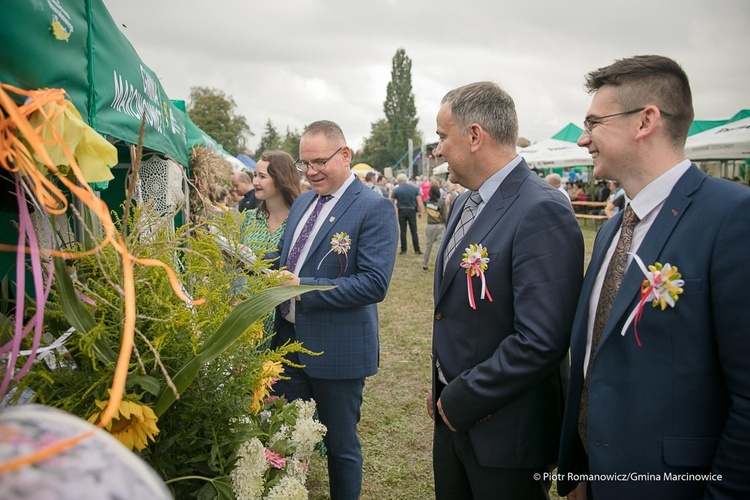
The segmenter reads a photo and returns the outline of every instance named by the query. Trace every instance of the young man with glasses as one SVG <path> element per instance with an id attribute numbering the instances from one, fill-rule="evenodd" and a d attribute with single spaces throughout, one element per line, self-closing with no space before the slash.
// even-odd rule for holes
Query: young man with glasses
<path id="1" fill-rule="evenodd" d="M 602 227 L 597 236 L 580 297 L 571 337 L 571 367 L 558 469 L 558 492 L 571 498 L 636 499 L 750 498 L 750 360 L 748 288 L 750 281 L 750 189 L 706 175 L 684 155 L 684 146 L 694 114 L 688 76 L 674 60 L 659 56 L 635 56 L 587 74 L 586 88 L 594 94 L 578 144 L 588 148 L 594 161 L 594 178 L 618 180 L 631 203 Z"/>
<path id="2" fill-rule="evenodd" d="M 289 279 L 284 285 L 333 285 L 335 289 L 309 292 L 281 305 L 276 315 L 276 332 L 271 346 L 278 347 L 288 341 L 300 341 L 305 348 L 322 355 L 291 354 L 289 359 L 303 368 L 286 366 L 284 375 L 291 379 L 278 381 L 274 387 L 276 394 L 285 394 L 288 399 L 315 399 L 321 421 L 328 429 L 324 439 L 328 455 L 328 465 L 331 499 L 353 499 L 360 497 L 362 477 L 362 452 L 357 432 L 365 378 L 377 373 L 379 356 L 377 303 L 385 298 L 394 266 L 398 234 L 396 217 L 391 202 L 365 185 L 350 170 L 351 153 L 339 125 L 329 121 L 318 121 L 309 125 L 301 138 L 299 159 L 295 163 L 313 189 L 299 195 L 290 209 L 285 233 L 280 243 L 280 265 Z M 332 252 L 332 246 L 343 243 L 344 252 Z"/>

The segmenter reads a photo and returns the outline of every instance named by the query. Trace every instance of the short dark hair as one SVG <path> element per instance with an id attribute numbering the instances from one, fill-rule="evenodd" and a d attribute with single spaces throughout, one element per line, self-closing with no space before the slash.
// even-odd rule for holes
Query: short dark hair
<path id="1" fill-rule="evenodd" d="M 247 171 L 240 171 L 235 174 L 235 178 L 238 182 L 245 183 L 252 183 L 253 178 L 251 173 Z"/>
<path id="2" fill-rule="evenodd" d="M 440 189 L 436 184 L 432 184 L 429 189 L 429 199 L 436 201 L 440 199 L 441 195 Z"/>
<path id="3" fill-rule="evenodd" d="M 339 125 L 332 121 L 326 120 L 319 120 L 308 125 L 303 132 L 303 136 L 311 136 L 320 134 L 325 136 L 330 143 L 345 146 L 346 144 L 346 140 L 342 130 Z"/>
<path id="4" fill-rule="evenodd" d="M 665 117 L 665 128 L 669 137 L 675 146 L 683 147 L 694 118 L 691 89 L 687 75 L 678 63 L 667 57 L 656 55 L 641 55 L 617 60 L 611 65 L 592 71 L 586 76 L 585 87 L 589 93 L 594 93 L 603 86 L 610 85 L 618 88 L 616 98 L 623 109 L 635 109 L 649 105 L 656 105 Z"/>
<path id="5" fill-rule="evenodd" d="M 366 173 L 365 178 L 366 181 L 369 181 L 375 177 L 376 177 L 376 173 L 371 171 Z"/>

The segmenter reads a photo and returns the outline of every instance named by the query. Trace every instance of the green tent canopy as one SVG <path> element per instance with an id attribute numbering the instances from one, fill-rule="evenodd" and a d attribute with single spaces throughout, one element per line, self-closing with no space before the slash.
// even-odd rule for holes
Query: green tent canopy
<path id="1" fill-rule="evenodd" d="M 186 123 L 186 133 L 187 147 L 189 152 L 193 147 L 202 146 L 207 146 L 218 150 L 218 151 L 226 153 L 222 146 L 208 134 L 196 125 L 192 121 L 186 111 L 185 100 L 172 100 L 173 105 L 184 114 L 184 116 Z"/>
<path id="2" fill-rule="evenodd" d="M 692 123 L 687 136 L 689 136 L 723 125 L 737 121 L 746 118 L 750 117 L 750 109 L 745 109 L 738 112 L 729 119 L 719 120 L 696 120 Z"/>
<path id="3" fill-rule="evenodd" d="M 41 2 L 30 0 L 17 0 L 4 3 L 0 27 L 0 81 L 25 89 L 64 88 L 85 121 L 98 132 L 129 144 L 137 143 L 141 120 L 144 113 L 146 121 L 144 147 L 167 155 L 186 166 L 189 158 L 186 140 L 186 117 L 171 103 L 154 72 L 143 63 L 130 43 L 118 28 L 101 0 L 88 0 L 84 2 Z"/>
<path id="4" fill-rule="evenodd" d="M 724 124 L 728 122 L 728 120 L 695 120 L 691 125 L 688 133 L 688 137 L 693 135 L 704 131 Z"/>
<path id="5" fill-rule="evenodd" d="M 741 110 L 728 120 L 728 122 L 733 122 L 746 118 L 750 117 L 750 109 L 745 109 Z"/>
<path id="6" fill-rule="evenodd" d="M 570 123 L 562 129 L 557 133 L 550 138 L 563 141 L 576 143 L 578 140 L 583 130 L 579 127 L 572 123 Z"/>

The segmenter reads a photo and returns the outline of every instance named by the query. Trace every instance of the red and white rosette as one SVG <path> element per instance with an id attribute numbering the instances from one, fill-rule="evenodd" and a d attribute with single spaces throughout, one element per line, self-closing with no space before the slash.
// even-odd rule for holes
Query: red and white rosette
<path id="1" fill-rule="evenodd" d="M 488 267 L 489 260 L 487 249 L 480 244 L 470 244 L 463 255 L 463 259 L 460 265 L 466 269 L 467 279 L 467 287 L 469 303 L 472 309 L 476 309 L 472 280 L 473 276 L 479 276 L 481 283 L 480 299 L 485 299 L 485 295 L 489 302 L 493 301 L 486 284 L 485 272 Z"/>
<path id="2" fill-rule="evenodd" d="M 632 322 L 634 329 L 634 336 L 639 348 L 641 344 L 637 331 L 637 324 L 643 313 L 643 309 L 647 301 L 652 301 L 653 307 L 660 307 L 663 312 L 667 306 L 675 307 L 676 303 L 683 291 L 684 282 L 681 278 L 678 268 L 668 263 L 662 264 L 658 262 L 647 267 L 636 253 L 629 252 L 645 276 L 641 289 L 641 298 L 627 319 L 621 331 L 621 335 L 625 336 L 627 330 Z"/>

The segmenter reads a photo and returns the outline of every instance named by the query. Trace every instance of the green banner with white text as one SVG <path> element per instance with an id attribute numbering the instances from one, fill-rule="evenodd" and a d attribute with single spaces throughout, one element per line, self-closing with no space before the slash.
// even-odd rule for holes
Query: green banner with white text
<path id="1" fill-rule="evenodd" d="M 64 88 L 87 123 L 98 132 L 130 144 L 137 143 L 141 119 L 145 114 L 146 126 L 143 147 L 168 155 L 183 165 L 187 165 L 189 157 L 186 134 L 187 129 L 186 116 L 175 107 L 167 96 L 156 75 L 140 58 L 130 43 L 117 26 L 101 0 L 79 0 L 62 3 L 58 0 L 14 0 L 3 2 L 0 29 L 0 81 L 26 89 L 47 88 Z"/>

